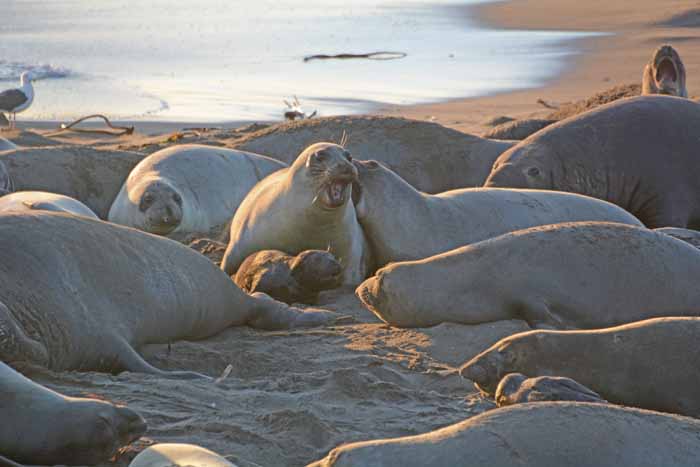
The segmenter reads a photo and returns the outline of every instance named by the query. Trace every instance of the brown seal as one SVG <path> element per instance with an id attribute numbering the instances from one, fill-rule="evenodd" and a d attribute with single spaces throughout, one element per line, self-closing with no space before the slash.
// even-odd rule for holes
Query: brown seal
<path id="1" fill-rule="evenodd" d="M 265 293 L 273 298 L 290 304 L 295 302 L 310 303 L 316 300 L 319 292 L 338 287 L 342 279 L 342 266 L 330 252 L 318 250 L 305 250 L 294 257 L 278 250 L 264 250 L 251 255 L 242 263 L 234 277 L 235 283 L 244 290 L 250 293 L 259 292 Z"/>
<path id="2" fill-rule="evenodd" d="M 687 98 L 688 96 L 686 85 L 686 73 L 684 65 L 677 51 L 671 45 L 663 45 L 655 50 L 643 73 L 642 88 L 642 95 L 655 94 L 663 94 Z"/>
<path id="3" fill-rule="evenodd" d="M 495 392 L 495 400 L 499 408 L 500 407 L 522 403 L 553 401 L 569 401 L 606 403 L 598 394 L 570 378 L 549 376 L 544 376 L 533 378 L 529 378 L 519 373 L 509 373 L 501 380 Z"/>

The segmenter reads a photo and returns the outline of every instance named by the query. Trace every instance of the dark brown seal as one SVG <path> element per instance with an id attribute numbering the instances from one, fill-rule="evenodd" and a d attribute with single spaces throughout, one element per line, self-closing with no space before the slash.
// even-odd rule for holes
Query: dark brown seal
<path id="1" fill-rule="evenodd" d="M 688 99 L 666 96 L 641 96 L 617 101 L 548 127 L 510 149 L 498 158 L 484 186 L 491 187 L 532 188 L 574 192 L 613 202 L 630 212 L 651 228 L 668 226 L 700 229 L 700 139 L 697 132 L 700 127 L 700 105 Z"/>
<path id="2" fill-rule="evenodd" d="M 234 276 L 235 283 L 244 290 L 250 293 L 259 292 L 266 293 L 275 299 L 288 303 L 310 303 L 316 300 L 319 292 L 340 286 L 342 279 L 342 266 L 330 252 L 318 250 L 306 250 L 295 256 L 291 256 L 284 252 L 277 250 L 264 250 L 248 256 L 243 262 Z"/>

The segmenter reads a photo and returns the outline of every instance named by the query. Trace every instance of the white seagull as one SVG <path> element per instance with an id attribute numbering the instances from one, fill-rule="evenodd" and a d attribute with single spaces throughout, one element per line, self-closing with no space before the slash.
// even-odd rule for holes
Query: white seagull
<path id="1" fill-rule="evenodd" d="M 20 81 L 20 88 L 10 89 L 0 93 L 0 111 L 7 112 L 10 117 L 10 129 L 15 128 L 16 124 L 16 114 L 29 108 L 33 101 L 34 97 L 34 90 L 31 82 L 32 78 L 31 73 L 26 71 L 21 74 Z"/>

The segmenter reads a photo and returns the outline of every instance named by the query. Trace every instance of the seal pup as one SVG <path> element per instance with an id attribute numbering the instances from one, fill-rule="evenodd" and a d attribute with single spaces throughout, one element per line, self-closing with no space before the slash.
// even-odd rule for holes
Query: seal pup
<path id="1" fill-rule="evenodd" d="M 686 85 L 686 73 L 684 65 L 677 51 L 671 45 L 662 45 L 654 51 L 650 60 L 645 67 L 643 74 L 642 87 L 642 95 L 657 94 L 663 94 L 687 98 L 688 96 Z"/>
<path id="2" fill-rule="evenodd" d="M 504 151 L 514 145 L 514 142 L 492 140 L 465 133 L 431 122 L 384 116 L 338 116 L 303 120 L 275 125 L 245 135 L 227 144 L 238 149 L 267 155 L 290 165 L 304 149 L 318 141 L 338 141 L 342 134 L 348 135 L 347 147 L 355 159 L 380 161 L 417 189 L 429 193 L 438 193 L 457 188 L 481 186 L 488 175 L 495 160 Z"/>
<path id="3" fill-rule="evenodd" d="M 13 193 L 0 197 L 0 212 L 38 210 L 58 212 L 97 219 L 99 218 L 92 210 L 78 200 L 59 194 L 36 191 L 22 191 Z"/>
<path id="4" fill-rule="evenodd" d="M 700 357 L 697 341 L 700 336 L 700 317 L 671 317 L 651 319 L 604 329 L 580 331 L 555 331 L 543 330 L 519 333 L 501 340 L 463 365 L 460 371 L 462 376 L 475 382 L 483 392 L 493 393 L 500 379 L 507 373 L 518 372 L 531 377 L 555 375 L 572 378 L 595 391 L 610 402 L 649 409 L 700 417 L 700 395 L 697 390 L 700 384 L 700 373 L 697 368 L 697 362 Z"/>
<path id="5" fill-rule="evenodd" d="M 560 329 L 597 328 L 622 324 L 660 316 L 700 316 L 700 288 L 696 285 L 700 272 L 700 251 L 683 241 L 643 228 L 616 223 L 594 222 L 579 222 L 543 226 L 517 231 L 417 261 L 390 263 L 360 285 L 355 292 L 367 307 L 388 324 L 401 327 L 425 327 L 447 322 L 474 324 L 510 319 L 522 319 L 531 326 Z"/>
<path id="6" fill-rule="evenodd" d="M 262 250 L 280 250 L 294 255 L 309 249 L 327 250 L 337 258 L 343 267 L 343 284 L 356 285 L 366 277 L 370 268 L 370 257 L 364 233 L 357 220 L 354 205 L 351 200 L 352 185 L 357 182 L 357 170 L 353 164 L 351 154 L 341 146 L 333 143 L 317 143 L 305 149 L 289 168 L 278 171 L 270 175 L 255 186 L 241 204 L 231 223 L 230 238 L 222 263 L 222 268 L 228 275 L 234 275 L 242 263 L 249 255 Z"/>
<path id="7" fill-rule="evenodd" d="M 244 260 L 234 277 L 234 281 L 240 288 L 249 293 L 260 292 L 268 295 L 275 299 L 289 304 L 297 302 L 302 303 L 316 302 L 319 292 L 339 287 L 342 279 L 342 266 L 330 252 L 318 250 L 306 250 L 295 256 L 291 256 L 277 250 L 264 250 L 253 254 Z"/>
<path id="8" fill-rule="evenodd" d="M 30 212 L 0 214 L 0 326 L 6 338 L 0 342 L 0 360 L 8 363 L 25 361 L 54 370 L 130 371 L 185 378 L 202 377 L 192 372 L 165 372 L 151 366 L 136 352 L 142 345 L 186 339 L 196 340 L 211 336 L 230 326 L 246 325 L 266 329 L 280 329 L 326 323 L 337 315 L 326 311 L 304 312 L 258 294 L 252 296 L 243 292 L 219 269 L 204 256 L 177 242 L 111 223 L 57 213 L 30 210 Z"/>
<path id="9" fill-rule="evenodd" d="M 176 466 L 199 467 L 236 467 L 235 465 L 221 456 L 211 451 L 200 446 L 190 444 L 168 443 L 160 443 L 149 447 L 137 455 L 128 466 L 131 467 L 172 467 Z"/>
<path id="10" fill-rule="evenodd" d="M 307 467 L 354 467 L 359 466 L 390 467 L 458 466 L 463 467 L 502 467 L 518 465 L 544 467 L 615 467 L 623 465 L 641 467 L 696 467 L 700 449 L 700 421 L 691 418 L 605 404 L 569 402 L 544 402 L 533 404 L 520 404 L 488 411 L 455 424 L 427 433 L 390 439 L 380 439 L 346 444 L 331 450 L 325 458 Z"/>
<path id="11" fill-rule="evenodd" d="M 14 186 L 12 178 L 4 164 L 0 160 L 0 196 L 8 194 L 14 191 Z"/>
<path id="12" fill-rule="evenodd" d="M 145 158 L 132 170 L 112 204 L 108 216 L 109 221 L 163 236 L 180 237 L 193 234 L 202 235 L 217 235 L 223 231 L 241 202 L 253 186 L 264 177 L 287 166 L 277 161 L 257 154 L 210 146 L 189 144 L 175 146 L 160 150 Z"/>
<path id="13" fill-rule="evenodd" d="M 60 194 L 79 200 L 87 206 L 102 219 L 106 219 L 110 206 L 133 167 L 146 156 L 134 152 L 96 149 L 84 146 L 62 146 L 58 147 L 43 147 L 25 148 L 0 153 L 0 163 L 4 163 L 12 176 L 15 191 L 41 191 Z"/>
<path id="14" fill-rule="evenodd" d="M 418 191 L 385 166 L 375 161 L 355 161 L 359 176 L 359 183 L 353 187 L 353 198 L 358 219 L 367 237 L 376 267 L 393 262 L 421 259 L 509 232 L 539 225 L 573 221 L 607 221 L 642 226 L 640 221 L 620 207 L 604 201 L 576 194 L 539 190 L 471 188 L 454 190 L 436 195 L 430 195 Z"/>
<path id="15" fill-rule="evenodd" d="M 545 376 L 534 378 L 529 378 L 519 373 L 510 373 L 503 377 L 496 390 L 494 398 L 498 407 L 502 407 L 522 403 L 552 401 L 569 401 L 606 403 L 598 394 L 570 378 L 561 377 Z"/>
<path id="16" fill-rule="evenodd" d="M 0 453 L 16 462 L 37 465 L 91 465 L 107 461 L 115 455 L 120 448 L 133 442 L 146 432 L 146 423 L 141 416 L 129 408 L 94 399 L 67 397 L 38 384 L 25 377 L 4 363 L 0 363 Z M 0 346 L 10 337 L 4 333 L 4 328 L 0 327 Z"/>
<path id="17" fill-rule="evenodd" d="M 622 99 L 553 125 L 533 135 L 501 155 L 494 164 L 492 171 L 485 183 L 485 187 L 530 188 L 574 192 L 609 201 L 629 211 L 650 228 L 665 227 L 700 228 L 700 141 L 697 137 L 697 130 L 700 126 L 700 105 L 688 99 L 657 95 Z"/>

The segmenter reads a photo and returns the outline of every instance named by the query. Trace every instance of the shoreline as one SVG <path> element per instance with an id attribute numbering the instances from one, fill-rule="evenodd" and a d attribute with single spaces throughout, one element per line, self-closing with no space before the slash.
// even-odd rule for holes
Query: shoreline
<path id="1" fill-rule="evenodd" d="M 689 60 L 700 55 L 700 9 L 694 0 L 667 0 L 661 8 L 655 0 L 625 0 L 618 2 L 599 0 L 580 2 L 573 0 L 502 0 L 495 2 L 465 6 L 474 19 L 483 25 L 500 29 L 582 31 L 608 33 L 600 36 L 573 39 L 577 53 L 565 59 L 563 72 L 539 86 L 529 89 L 508 91 L 486 96 L 454 99 L 437 103 L 401 106 L 385 106 L 373 113 L 432 121 L 467 133 L 481 134 L 491 129 L 484 123 L 490 118 L 504 115 L 516 118 L 536 117 L 552 112 L 536 102 L 540 98 L 550 102 L 563 103 L 583 99 L 617 85 L 641 82 L 642 72 L 654 49 L 665 42 L 677 48 L 686 66 L 688 90 L 691 95 L 700 94 L 700 64 Z"/>

